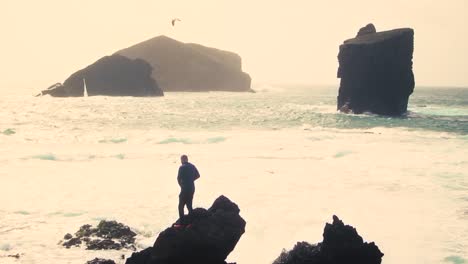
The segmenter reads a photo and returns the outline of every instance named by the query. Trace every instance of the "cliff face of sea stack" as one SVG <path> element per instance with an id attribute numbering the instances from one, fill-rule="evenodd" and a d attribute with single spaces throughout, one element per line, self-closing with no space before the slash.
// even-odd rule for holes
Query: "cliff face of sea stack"
<path id="1" fill-rule="evenodd" d="M 365 112 L 369 112 L 377 114 L 395 116 L 404 114 L 407 110 L 408 100 L 414 89 L 415 83 L 412 67 L 412 62 L 414 46 L 414 29 L 407 28 L 397 29 L 388 31 L 376 32 L 374 25 L 370 24 L 360 29 L 355 38 L 347 40 L 340 46 L 338 58 L 339 62 L 338 76 L 341 80 L 337 102 L 337 109 L 343 112 L 359 114 Z"/>

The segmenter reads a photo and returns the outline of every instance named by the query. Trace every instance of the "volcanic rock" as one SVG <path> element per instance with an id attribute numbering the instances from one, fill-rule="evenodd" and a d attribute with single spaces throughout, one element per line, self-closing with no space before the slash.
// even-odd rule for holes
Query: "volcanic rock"
<path id="1" fill-rule="evenodd" d="M 72 246 L 79 246 L 83 243 L 86 244 L 86 249 L 91 250 L 108 250 L 110 249 L 119 250 L 123 248 L 136 250 L 134 243 L 136 234 L 129 227 L 115 221 L 110 221 L 102 220 L 95 229 L 90 225 L 84 225 L 79 228 L 74 237 L 69 234 L 65 236 L 66 241 L 62 245 L 68 248 Z"/>
<path id="2" fill-rule="evenodd" d="M 153 246 L 139 252 L 133 253 L 131 257 L 127 259 L 126 264 L 185 264 L 189 263 L 212 264 L 225 264 L 225 260 L 229 254 L 235 247 L 240 238 L 245 231 L 245 227 L 246 223 L 239 214 L 239 210 L 238 206 L 225 197 L 221 195 L 208 210 L 201 208 L 197 208 L 189 215 L 178 221 L 164 231 L 160 233 Z"/>
<path id="3" fill-rule="evenodd" d="M 367 25 L 366 26 L 361 28 L 358 33 L 356 37 L 359 37 L 364 35 L 377 33 L 375 26 L 371 23 Z"/>
<path id="4" fill-rule="evenodd" d="M 73 246 L 79 247 L 82 243 L 81 239 L 79 238 L 72 238 L 67 241 L 65 241 L 62 245 L 67 248 L 69 248 Z"/>
<path id="5" fill-rule="evenodd" d="M 356 229 L 349 225 L 345 225 L 337 216 L 333 216 L 333 224 L 326 224 L 323 235 L 323 241 L 317 244 L 313 245 L 306 242 L 298 242 L 291 251 L 283 251 L 279 257 L 272 264 L 311 264 L 309 263 L 320 264 L 380 264 L 384 255 L 373 242 L 369 243 L 363 241 L 362 237 L 358 235 Z"/>
<path id="6" fill-rule="evenodd" d="M 338 76 L 341 80 L 337 102 L 337 108 L 343 112 L 351 112 L 357 114 L 365 112 L 392 116 L 404 114 L 407 110 L 408 99 L 414 90 L 415 82 L 412 67 L 412 61 L 414 45 L 414 29 L 406 28 L 380 32 L 375 32 L 375 27 L 370 24 L 360 30 L 357 37 L 345 41 L 340 47 L 338 58 L 339 62 Z"/>

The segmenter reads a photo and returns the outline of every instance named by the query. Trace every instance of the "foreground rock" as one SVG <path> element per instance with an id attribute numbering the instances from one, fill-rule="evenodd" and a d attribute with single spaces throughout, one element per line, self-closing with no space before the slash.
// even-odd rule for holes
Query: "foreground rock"
<path id="1" fill-rule="evenodd" d="M 164 92 L 173 91 L 233 91 L 246 92 L 251 91 L 251 80 L 250 76 L 242 71 L 241 61 L 241 57 L 235 53 L 202 46 L 197 44 L 185 43 L 180 42 L 165 36 L 159 36 L 119 51 L 116 53 L 132 59 L 141 59 L 147 61 L 154 69 L 152 76 L 158 83 Z"/>
<path id="2" fill-rule="evenodd" d="M 47 89 L 42 91 L 40 95 L 50 95 L 56 97 L 79 97 L 85 95 L 85 82 L 86 84 L 86 91 L 88 96 L 104 95 L 105 96 L 162 96 L 163 92 L 158 86 L 156 82 L 152 77 L 152 67 L 144 61 L 139 59 L 133 60 L 119 55 L 105 56 L 93 64 L 73 74 L 65 81 L 63 85 L 59 83 L 53 85 Z"/>
<path id="3" fill-rule="evenodd" d="M 311 264 L 309 263 L 320 264 L 380 264 L 382 260 L 383 254 L 374 243 L 364 243 L 362 238 L 352 226 L 346 225 L 336 216 L 333 216 L 333 223 L 325 226 L 323 237 L 323 241 L 315 245 L 312 245 L 306 242 L 298 242 L 291 251 L 284 251 L 274 262 L 274 264 Z"/>
<path id="4" fill-rule="evenodd" d="M 408 99 L 414 89 L 415 83 L 412 68 L 412 61 L 414 45 L 414 30 L 407 28 L 377 32 L 372 24 L 360 29 L 356 38 L 347 40 L 341 45 L 338 57 L 339 63 L 338 78 L 341 78 L 337 106 L 342 112 L 352 112 L 358 114 L 365 112 L 386 115 L 403 115 L 407 110 Z"/>
<path id="5" fill-rule="evenodd" d="M 90 225 L 84 225 L 76 232 L 74 237 L 70 234 L 66 234 L 64 238 L 66 240 L 62 244 L 65 248 L 78 247 L 83 244 L 85 244 L 87 250 L 119 250 L 123 248 L 135 250 L 136 249 L 134 244 L 136 235 L 129 227 L 115 221 L 108 221 L 102 220 L 95 229 Z"/>
<path id="6" fill-rule="evenodd" d="M 126 262 L 126 264 L 186 264 L 190 263 L 211 264 L 224 264 L 227 257 L 234 248 L 245 230 L 246 223 L 239 214 L 240 211 L 237 205 L 224 196 L 219 196 L 208 210 L 201 208 L 195 209 L 192 214 L 184 219 L 184 223 L 177 222 L 171 227 L 160 233 L 154 244 L 154 246 L 133 254 Z"/>

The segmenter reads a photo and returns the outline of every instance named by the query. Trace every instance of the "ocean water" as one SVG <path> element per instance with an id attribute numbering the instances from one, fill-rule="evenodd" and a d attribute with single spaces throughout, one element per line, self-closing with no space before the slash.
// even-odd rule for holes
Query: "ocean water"
<path id="1" fill-rule="evenodd" d="M 66 233 L 73 233 L 83 224 L 96 224 L 103 219 L 121 221 L 138 232 L 137 245 L 140 250 L 152 244 L 158 234 L 177 219 L 178 188 L 176 177 L 180 155 L 186 153 L 201 173 L 194 201 L 195 206 L 209 207 L 217 196 L 224 194 L 238 204 L 247 223 L 246 231 L 228 260 L 243 264 L 271 263 L 284 248 L 289 249 L 298 241 L 321 242 L 324 225 L 336 214 L 346 223 L 354 226 L 365 240 L 375 242 L 384 253 L 383 263 L 391 264 L 438 263 L 468 263 L 468 89 L 417 87 L 410 100 L 408 115 L 400 118 L 381 117 L 373 115 L 347 115 L 336 112 L 336 87 L 256 86 L 257 93 L 169 93 L 160 98 L 102 97 L 72 98 L 33 97 L 29 95 L 11 94 L 0 98 L 0 263 L 83 263 L 95 257 L 112 258 L 122 264 L 120 254 L 130 255 L 131 251 L 89 251 L 79 248 L 65 249 L 58 244 Z M 20 259 L 4 257 L 20 253 Z"/>

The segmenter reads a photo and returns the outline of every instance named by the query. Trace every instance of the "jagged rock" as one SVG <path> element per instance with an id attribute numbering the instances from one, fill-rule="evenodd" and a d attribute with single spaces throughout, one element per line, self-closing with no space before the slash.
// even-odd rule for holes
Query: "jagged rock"
<path id="1" fill-rule="evenodd" d="M 191 43 L 183 43 L 165 36 L 159 36 L 119 51 L 116 53 L 132 59 L 142 59 L 148 62 L 154 69 L 152 76 L 158 83 L 165 92 L 172 91 L 230 91 L 251 92 L 251 77 L 246 73 L 242 72 L 241 61 L 241 57 L 234 53 Z"/>
<path id="2" fill-rule="evenodd" d="M 95 229 L 90 225 L 84 225 L 79 228 L 74 237 L 68 234 L 64 237 L 69 241 L 65 241 L 62 245 L 68 248 L 72 246 L 78 246 L 85 242 L 87 250 L 119 250 L 123 248 L 134 250 L 137 250 L 134 244 L 136 233 L 132 231 L 129 227 L 115 221 L 110 221 L 102 220 Z"/>
<path id="3" fill-rule="evenodd" d="M 68 97 L 67 92 L 64 86 L 60 83 L 57 83 L 52 85 L 45 90 L 42 91 L 38 94 L 35 96 L 37 97 L 45 95 L 50 95 L 54 97 Z"/>
<path id="4" fill-rule="evenodd" d="M 79 230 L 75 233 L 75 236 L 79 238 L 88 237 L 92 235 L 98 231 L 90 225 L 88 224 L 81 226 Z"/>
<path id="5" fill-rule="evenodd" d="M 53 85 L 47 89 L 42 91 L 39 95 L 49 95 L 57 97 L 77 97 L 84 96 L 85 92 L 85 82 L 88 96 L 100 95 L 113 96 L 161 96 L 164 94 L 151 75 L 153 70 L 151 66 L 143 60 L 139 59 L 134 60 L 120 55 L 113 55 L 104 57 L 87 67 L 73 74 L 62 84 L 58 83 Z"/>
<path id="6" fill-rule="evenodd" d="M 86 249 L 89 250 L 118 250 L 122 249 L 122 245 L 113 241 L 114 240 L 108 239 L 103 239 L 105 240 L 97 239 L 93 239 L 95 240 L 91 240 L 86 243 Z"/>
<path id="7" fill-rule="evenodd" d="M 129 227 L 115 221 L 101 221 L 98 225 L 96 235 L 99 237 L 110 239 L 119 239 L 124 247 L 129 244 L 133 244 L 135 241 L 136 232 L 131 231 Z"/>
<path id="8" fill-rule="evenodd" d="M 371 23 L 369 24 L 368 24 L 364 27 L 361 28 L 358 33 L 356 37 L 359 37 L 364 35 L 376 33 L 377 32 L 375 26 Z"/>
<path id="9" fill-rule="evenodd" d="M 72 238 L 73 236 L 71 234 L 67 233 L 64 237 L 64 239 L 68 240 Z"/>
<path id="10" fill-rule="evenodd" d="M 71 238 L 70 240 L 66 241 L 62 244 L 64 247 L 69 248 L 73 246 L 76 246 L 77 247 L 81 245 L 82 241 L 81 242 L 80 238 Z"/>
<path id="11" fill-rule="evenodd" d="M 333 223 L 325 226 L 323 237 L 323 241 L 317 244 L 313 245 L 306 242 L 298 242 L 291 251 L 283 251 L 279 257 L 272 263 L 274 264 L 339 264 L 343 263 L 350 264 L 380 264 L 382 260 L 383 254 L 374 243 L 365 243 L 362 238 L 352 226 L 346 225 L 336 216 L 333 216 Z"/>
<path id="12" fill-rule="evenodd" d="M 352 112 L 358 114 L 365 112 L 386 115 L 403 115 L 407 110 L 408 99 L 414 89 L 415 83 L 412 68 L 414 30 L 406 28 L 374 33 L 375 27 L 370 24 L 361 29 L 356 38 L 347 40 L 341 45 L 338 57 L 339 63 L 338 76 L 341 80 L 336 108 L 344 112 Z"/>
<path id="13" fill-rule="evenodd" d="M 18 259 L 22 256 L 18 253 L 17 254 L 11 255 L 7 255 L 7 257 L 11 258 L 15 258 Z"/>
<path id="14" fill-rule="evenodd" d="M 86 264 L 116 264 L 115 261 L 108 259 L 94 258 L 96 259 L 90 260 L 92 261 L 87 261 Z"/>
<path id="15" fill-rule="evenodd" d="M 201 208 L 196 208 L 191 215 L 185 217 L 183 223 L 179 220 L 171 227 L 160 233 L 154 244 L 154 246 L 133 254 L 126 262 L 128 264 L 184 264 L 188 263 L 219 264 L 225 264 L 225 260 L 237 243 L 244 232 L 246 223 L 239 214 L 239 210 L 238 206 L 225 197 L 221 195 L 208 210 Z"/>

